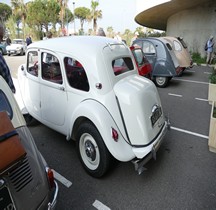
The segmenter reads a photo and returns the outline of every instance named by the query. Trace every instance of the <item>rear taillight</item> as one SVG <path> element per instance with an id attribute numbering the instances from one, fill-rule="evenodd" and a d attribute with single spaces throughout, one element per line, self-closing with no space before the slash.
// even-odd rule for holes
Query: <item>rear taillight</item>
<path id="1" fill-rule="evenodd" d="M 54 175 L 52 169 L 51 169 L 47 167 L 46 170 L 48 180 L 51 188 L 53 188 L 55 186 L 54 181 Z"/>
<path id="2" fill-rule="evenodd" d="M 178 67 L 176 70 L 177 75 L 179 75 L 183 70 L 183 68 L 179 66 Z"/>
<path id="3" fill-rule="evenodd" d="M 115 139 L 113 140 L 117 142 L 118 140 L 118 132 L 113 128 L 111 128 L 111 130 L 112 138 Z"/>

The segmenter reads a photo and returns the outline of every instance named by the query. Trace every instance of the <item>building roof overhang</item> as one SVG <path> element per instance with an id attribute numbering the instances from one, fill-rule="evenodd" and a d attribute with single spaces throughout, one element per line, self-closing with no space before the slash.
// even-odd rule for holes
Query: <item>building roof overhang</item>
<path id="1" fill-rule="evenodd" d="M 208 2 L 210 2 L 213 0 L 194 0 L 190 1 L 186 0 L 171 0 L 170 2 L 164 3 L 153 7 L 143 11 L 141 13 L 137 14 L 134 21 L 143 26 L 150 28 L 162 30 L 166 30 L 167 21 L 169 17 L 181 11 L 189 9 Z"/>

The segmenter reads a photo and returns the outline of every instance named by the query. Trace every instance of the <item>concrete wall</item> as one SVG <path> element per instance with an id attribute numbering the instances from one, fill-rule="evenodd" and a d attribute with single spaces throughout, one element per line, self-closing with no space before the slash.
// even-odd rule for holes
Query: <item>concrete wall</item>
<path id="1" fill-rule="evenodd" d="M 210 35 L 214 35 L 215 47 L 215 52 L 216 50 L 216 1 L 212 0 L 212 2 L 204 5 L 198 6 L 192 9 L 179 12 L 169 18 L 167 24 L 167 28 L 166 32 L 168 36 L 180 36 L 184 38 L 184 40 L 187 44 L 190 52 L 198 52 L 200 53 L 202 57 L 206 56 L 206 52 L 204 50 L 204 46 Z"/>

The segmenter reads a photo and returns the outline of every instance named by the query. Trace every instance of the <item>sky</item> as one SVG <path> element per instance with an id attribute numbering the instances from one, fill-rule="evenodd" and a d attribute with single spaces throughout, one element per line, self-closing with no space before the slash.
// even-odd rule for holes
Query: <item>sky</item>
<path id="1" fill-rule="evenodd" d="M 137 12 L 136 3 L 137 0 L 98 0 L 99 4 L 98 9 L 102 10 L 102 15 L 103 15 L 102 19 L 98 19 L 98 27 L 102 27 L 106 31 L 107 27 L 113 27 L 114 32 L 120 32 L 124 33 L 125 29 L 130 29 L 131 31 L 135 31 L 137 27 L 140 27 L 140 25 L 136 23 L 134 19 L 136 15 Z M 91 7 L 91 0 L 69 0 L 68 4 L 69 10 L 70 8 L 73 14 L 73 2 L 75 2 L 74 6 L 76 7 L 74 8 L 81 7 L 86 7 L 90 9 Z M 87 32 L 88 28 L 92 28 L 92 24 L 90 25 L 86 22 L 84 25 L 84 30 Z M 77 19 L 77 21 L 75 21 L 75 26 L 76 30 L 80 27 L 80 23 Z M 10 5 L 10 0 L 0 0 L 2 4 L 3 3 Z M 70 24 L 68 27 L 69 31 L 74 29 L 74 24 Z"/>

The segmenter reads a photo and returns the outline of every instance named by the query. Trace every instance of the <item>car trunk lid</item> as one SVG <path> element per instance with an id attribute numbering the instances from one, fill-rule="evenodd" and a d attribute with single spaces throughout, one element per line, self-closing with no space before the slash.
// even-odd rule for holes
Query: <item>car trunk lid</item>
<path id="1" fill-rule="evenodd" d="M 149 80 L 142 77 L 138 75 L 132 75 L 120 81 L 114 86 L 114 90 L 118 101 L 120 110 L 122 114 L 122 118 L 125 128 L 128 140 L 132 145 L 137 146 L 145 146 L 154 140 L 160 131 L 165 121 L 160 100 L 157 90 L 154 84 Z"/>

